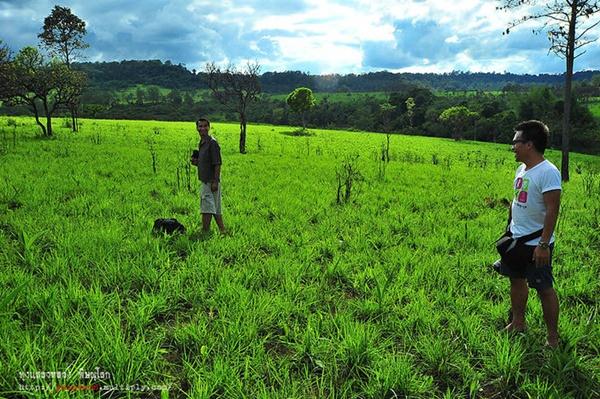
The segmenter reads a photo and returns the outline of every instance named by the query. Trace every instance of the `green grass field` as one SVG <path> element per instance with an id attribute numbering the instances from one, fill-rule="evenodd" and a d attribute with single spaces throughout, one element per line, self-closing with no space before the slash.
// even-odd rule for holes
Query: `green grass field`
<path id="1" fill-rule="evenodd" d="M 503 230 L 516 162 L 507 145 L 395 135 L 390 138 L 390 163 L 380 161 L 385 134 L 316 130 L 312 136 L 294 138 L 291 127 L 248 126 L 248 154 L 237 153 L 237 124 L 213 124 L 213 135 L 221 142 L 224 219 L 229 235 L 200 235 L 198 184 L 188 157 L 198 140 L 193 122 L 83 120 L 80 133 L 71 133 L 56 120 L 56 139 L 41 139 L 32 118 L 16 118 L 16 128 L 0 120 L 0 398 L 98 397 L 96 390 L 116 389 L 110 397 L 179 398 L 589 398 L 600 396 L 600 330 L 597 323 L 600 261 L 600 157 L 571 154 L 572 180 L 565 184 L 554 259 L 557 291 L 560 299 L 562 348 L 552 351 L 544 348 L 545 332 L 539 300 L 531 293 L 528 308 L 528 333 L 511 338 L 502 332 L 509 307 L 508 283 L 488 267 L 496 258 L 493 243 Z M 154 219 L 174 216 L 189 229 L 183 236 L 154 236 L 150 233 Z M 338 178 L 345 164 L 357 171 L 349 202 L 336 204 Z M 547 157 L 558 165 L 560 154 L 550 150 Z"/>

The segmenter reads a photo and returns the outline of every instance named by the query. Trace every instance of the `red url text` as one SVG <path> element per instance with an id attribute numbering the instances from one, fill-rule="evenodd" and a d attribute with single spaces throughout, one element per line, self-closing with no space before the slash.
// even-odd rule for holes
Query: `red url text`
<path id="1" fill-rule="evenodd" d="M 100 389 L 100 385 L 96 384 L 92 385 L 57 385 L 56 387 L 56 391 L 99 391 Z"/>

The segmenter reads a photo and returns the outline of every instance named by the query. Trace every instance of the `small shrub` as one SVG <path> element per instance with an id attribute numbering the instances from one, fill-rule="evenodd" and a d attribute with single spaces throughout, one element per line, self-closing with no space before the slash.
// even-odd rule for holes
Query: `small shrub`
<path id="1" fill-rule="evenodd" d="M 341 204 L 349 202 L 351 198 L 353 188 L 359 183 L 364 181 L 364 178 L 362 174 L 358 169 L 357 161 L 358 163 L 359 154 L 354 154 L 356 155 L 347 156 L 340 167 L 336 172 L 337 184 L 337 190 L 336 203 Z"/>

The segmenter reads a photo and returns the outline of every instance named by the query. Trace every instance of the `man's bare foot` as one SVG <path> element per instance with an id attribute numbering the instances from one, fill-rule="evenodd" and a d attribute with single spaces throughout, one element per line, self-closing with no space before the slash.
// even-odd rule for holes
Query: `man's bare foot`
<path id="1" fill-rule="evenodd" d="M 526 330 L 526 325 L 522 324 L 518 325 L 513 322 L 509 323 L 504 329 L 505 332 L 510 333 L 524 333 Z"/>

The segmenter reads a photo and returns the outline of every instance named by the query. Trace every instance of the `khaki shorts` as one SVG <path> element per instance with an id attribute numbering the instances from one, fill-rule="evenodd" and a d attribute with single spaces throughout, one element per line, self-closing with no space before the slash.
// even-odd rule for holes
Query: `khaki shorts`
<path id="1" fill-rule="evenodd" d="M 201 213 L 206 214 L 210 214 L 221 215 L 221 183 L 218 184 L 218 190 L 214 192 L 211 191 L 211 183 L 199 182 L 201 183 L 200 204 L 200 209 Z"/>

